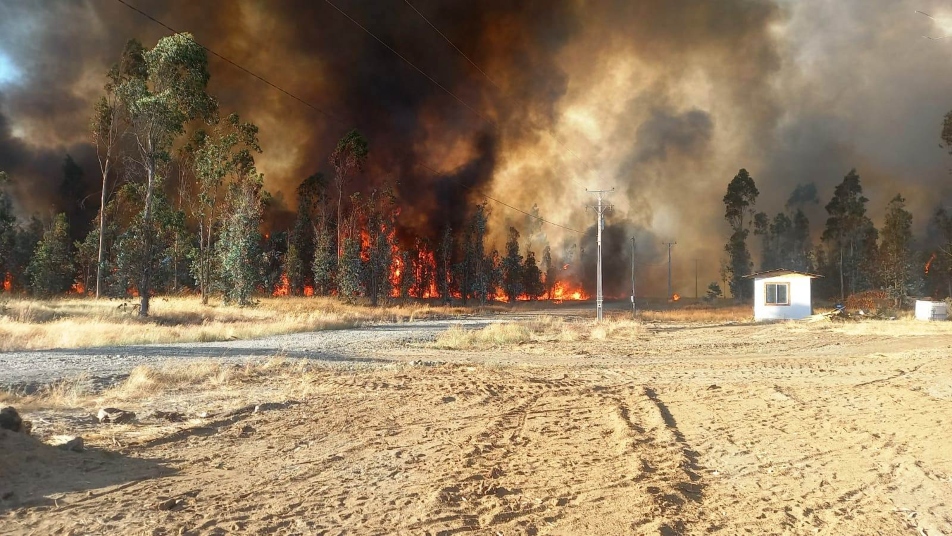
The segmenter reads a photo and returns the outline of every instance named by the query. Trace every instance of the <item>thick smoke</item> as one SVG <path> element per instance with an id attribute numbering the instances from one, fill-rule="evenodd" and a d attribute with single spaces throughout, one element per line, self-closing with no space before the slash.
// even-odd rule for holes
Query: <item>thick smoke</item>
<path id="1" fill-rule="evenodd" d="M 583 209 L 594 200 L 584 189 L 616 189 L 607 199 L 615 206 L 605 233 L 606 287 L 610 295 L 628 295 L 630 236 L 636 236 L 639 293 L 660 296 L 666 292 L 666 255 L 660 243 L 675 240 L 675 291 L 692 290 L 697 257 L 702 287 L 717 279 L 727 230 L 721 201 L 726 185 L 741 166 L 751 171 L 762 194 L 757 209 L 777 213 L 799 184 L 815 184 L 819 202 L 806 207 L 817 236 L 823 223 L 822 206 L 851 167 L 861 174 L 874 220 L 897 190 L 905 194 L 923 227 L 937 200 L 952 196 L 946 152 L 937 145 L 942 116 L 952 105 L 946 71 L 952 49 L 918 37 L 950 31 L 912 13 L 918 8 L 943 17 L 939 0 L 911 3 L 887 1 L 689 0 L 486 2 L 418 0 L 413 3 L 492 79 L 478 72 L 403 2 L 335 0 L 337 5 L 461 100 L 461 104 L 326 3 L 288 0 L 217 3 L 135 0 L 135 5 L 327 112 L 317 113 L 213 57 L 211 90 L 225 109 L 259 125 L 264 153 L 258 161 L 270 191 L 292 210 L 296 184 L 316 171 L 329 172 L 327 158 L 338 138 L 353 126 L 370 140 L 370 162 L 351 187 L 361 191 L 395 183 L 405 235 L 436 238 L 444 224 L 459 229 L 481 191 L 574 229 L 580 234 L 549 226 L 530 231 L 524 215 L 491 203 L 491 235 L 500 250 L 508 225 L 516 225 L 538 256 L 547 241 L 561 258 L 581 254 L 578 277 L 593 284 L 594 214 Z M 0 56 L 8 57 L 17 74 L 0 75 L 0 167 L 13 176 L 21 214 L 49 213 L 67 151 L 95 178 L 97 168 L 87 134 L 88 117 L 108 69 L 129 37 L 151 46 L 167 31 L 116 2 L 75 1 L 54 3 L 6 2 L 0 4 Z"/>

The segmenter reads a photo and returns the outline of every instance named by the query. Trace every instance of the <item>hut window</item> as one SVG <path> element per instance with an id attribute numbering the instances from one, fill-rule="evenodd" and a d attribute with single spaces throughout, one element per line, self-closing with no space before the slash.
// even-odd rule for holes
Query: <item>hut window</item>
<path id="1" fill-rule="evenodd" d="M 769 305 L 790 305 L 789 292 L 789 283 L 766 283 L 766 290 L 765 294 L 766 298 L 765 302 Z"/>

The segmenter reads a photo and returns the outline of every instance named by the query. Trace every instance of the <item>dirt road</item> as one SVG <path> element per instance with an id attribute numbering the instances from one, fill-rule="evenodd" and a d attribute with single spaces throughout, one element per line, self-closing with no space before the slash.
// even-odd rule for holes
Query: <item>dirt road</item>
<path id="1" fill-rule="evenodd" d="M 246 384 L 227 392 L 167 393 L 130 409 L 174 409 L 193 417 L 184 423 L 143 422 L 106 428 L 91 423 L 83 412 L 34 414 L 41 438 L 66 431 L 87 435 L 92 448 L 80 454 L 39 446 L 11 434 L 0 435 L 0 448 L 9 453 L 0 464 L 0 495 L 13 492 L 0 503 L 0 533 L 85 534 L 460 534 L 885 534 L 952 535 L 952 331 L 931 326 L 891 330 L 888 326 L 654 324 L 624 339 L 529 343 L 507 351 L 439 352 L 408 342 L 403 359 L 386 365 L 352 368 L 320 367 Z M 402 351 L 394 347 L 380 353 L 394 358 Z M 418 359 L 445 364 L 421 366 Z"/>

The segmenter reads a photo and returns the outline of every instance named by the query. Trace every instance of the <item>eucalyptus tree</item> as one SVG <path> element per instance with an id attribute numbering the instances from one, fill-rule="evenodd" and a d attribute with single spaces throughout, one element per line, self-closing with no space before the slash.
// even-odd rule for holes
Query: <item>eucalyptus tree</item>
<path id="1" fill-rule="evenodd" d="M 254 189 L 246 185 L 241 186 L 242 198 L 228 189 L 233 185 L 248 182 L 255 173 L 254 154 L 261 152 L 258 136 L 258 127 L 251 123 L 241 121 L 238 115 L 233 113 L 215 125 L 213 133 L 209 134 L 199 131 L 193 136 L 192 149 L 194 156 L 190 160 L 194 168 L 195 190 L 191 205 L 192 214 L 198 225 L 198 250 L 192 272 L 199 285 L 203 304 L 207 304 L 210 290 L 213 286 L 215 257 L 214 244 L 219 233 L 224 209 L 233 210 L 239 199 L 243 204 L 247 196 L 254 197 Z M 231 203 L 225 207 L 225 193 L 232 193 Z M 229 212 L 228 217 L 235 216 Z"/>
<path id="2" fill-rule="evenodd" d="M 866 204 L 869 200 L 864 197 L 859 175 L 853 168 L 835 188 L 833 197 L 825 208 L 829 216 L 821 239 L 828 245 L 837 258 L 840 287 L 840 298 L 845 299 L 848 287 L 850 293 L 855 293 L 868 283 L 868 276 L 862 273 L 868 269 L 875 254 L 876 242 L 878 234 L 871 221 L 866 215 Z"/>
<path id="3" fill-rule="evenodd" d="M 253 293 L 262 280 L 262 259 L 260 227 L 264 208 L 263 176 L 253 167 L 253 161 L 245 160 L 235 171 L 236 178 L 228 186 L 228 192 L 226 196 L 226 215 L 223 222 L 221 235 L 216 247 L 218 254 L 225 301 L 243 306 L 251 305 Z"/>
<path id="4" fill-rule="evenodd" d="M 343 194 L 345 187 L 349 182 L 352 174 L 362 170 L 368 154 L 368 144 L 366 139 L 355 129 L 350 131 L 341 138 L 330 157 L 330 162 L 335 171 L 334 182 L 338 192 L 337 215 L 337 242 L 338 262 L 339 264 L 343 253 L 342 240 L 342 212 Z"/>
<path id="5" fill-rule="evenodd" d="M 515 227 L 510 227 L 508 231 L 508 237 L 505 245 L 506 255 L 501 259 L 502 273 L 502 287 L 510 302 L 515 302 L 518 296 L 523 293 L 523 257 L 519 252 L 519 240 L 520 234 Z"/>
<path id="6" fill-rule="evenodd" d="M 919 276 L 917 264 L 914 257 L 914 244 L 912 230 L 913 215 L 905 209 L 905 199 L 898 193 L 887 205 L 883 228 L 881 234 L 882 240 L 879 249 L 880 271 L 883 287 L 889 292 L 897 307 L 901 306 L 904 300 L 910 293 L 918 289 Z"/>
<path id="7" fill-rule="evenodd" d="M 14 253 L 16 246 L 17 230 L 17 220 L 13 211 L 12 201 L 4 186 L 9 183 L 8 175 L 4 172 L 0 170 L 0 290 L 4 290 L 2 284 L 6 279 L 7 275 L 12 273 Z"/>
<path id="8" fill-rule="evenodd" d="M 217 113 L 217 101 L 205 91 L 210 77 L 206 52 L 188 33 L 180 33 L 160 39 L 155 47 L 142 53 L 145 68 L 122 80 L 115 90 L 129 124 L 129 130 L 136 150 L 132 160 L 140 174 L 139 179 L 144 185 L 140 224 L 142 228 L 140 246 L 143 260 L 137 286 L 141 302 L 139 312 L 140 316 L 148 316 L 153 273 L 156 265 L 154 246 L 157 231 L 153 226 L 154 201 L 163 181 L 173 144 L 184 131 L 186 123 L 198 119 L 210 121 Z"/>
<path id="9" fill-rule="evenodd" d="M 117 90 L 122 84 L 133 78 L 143 79 L 147 77 L 143 45 L 137 40 L 133 39 L 127 42 L 118 62 L 110 70 L 107 75 L 107 82 L 104 86 L 104 93 L 96 103 L 90 126 L 92 140 L 95 146 L 101 174 L 101 201 L 99 213 L 98 243 L 95 294 L 96 298 L 100 297 L 104 259 L 104 234 L 106 206 L 109 189 L 109 178 L 117 159 L 118 148 L 127 124 L 123 119 L 123 111 Z"/>
<path id="10" fill-rule="evenodd" d="M 70 252 L 69 227 L 65 213 L 60 213 L 55 216 L 50 227 L 45 231 L 34 252 L 27 270 L 30 281 L 30 289 L 34 295 L 44 298 L 48 298 L 56 294 L 62 293 L 70 288 L 72 276 L 72 258 Z"/>
<path id="11" fill-rule="evenodd" d="M 728 259 L 723 268 L 723 274 L 728 283 L 732 296 L 743 301 L 751 295 L 749 286 L 743 278 L 750 273 L 753 265 L 746 241 L 750 231 L 745 224 L 745 217 L 751 210 L 759 194 L 753 179 L 746 169 L 740 169 L 738 173 L 729 184 L 723 200 L 725 204 L 725 218 L 733 231 L 724 249 L 728 255 Z"/>

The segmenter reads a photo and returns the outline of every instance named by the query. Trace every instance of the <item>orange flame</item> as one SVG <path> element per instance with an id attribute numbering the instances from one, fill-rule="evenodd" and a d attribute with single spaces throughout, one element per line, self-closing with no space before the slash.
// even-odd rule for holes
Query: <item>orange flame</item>
<path id="1" fill-rule="evenodd" d="M 552 287 L 549 299 L 553 301 L 560 302 L 567 300 L 577 301 L 589 299 L 589 295 L 580 287 L 574 288 L 574 289 L 564 282 L 558 281 Z"/>
<path id="2" fill-rule="evenodd" d="M 80 295 L 85 295 L 85 286 L 83 282 L 77 281 L 72 285 L 70 289 L 70 293 L 74 293 Z"/>
<path id="3" fill-rule="evenodd" d="M 278 297 L 290 295 L 290 285 L 288 277 L 286 273 L 283 273 L 278 284 L 276 286 L 272 294 L 272 296 Z"/>
<path id="4" fill-rule="evenodd" d="M 304 288 L 304 296 L 307 297 L 312 297 L 314 294 L 314 287 L 311 285 L 305 285 Z"/>
<path id="5" fill-rule="evenodd" d="M 10 292 L 12 289 L 12 274 L 8 272 L 6 274 L 2 284 L 3 292 Z"/>
<path id="6" fill-rule="evenodd" d="M 925 274 L 929 274 L 931 266 L 931 265 L 936 258 L 936 253 L 932 253 L 932 254 L 925 266 Z"/>
<path id="7" fill-rule="evenodd" d="M 672 301 L 676 302 L 680 300 L 681 298 L 679 294 L 675 293 L 672 296 Z"/>

